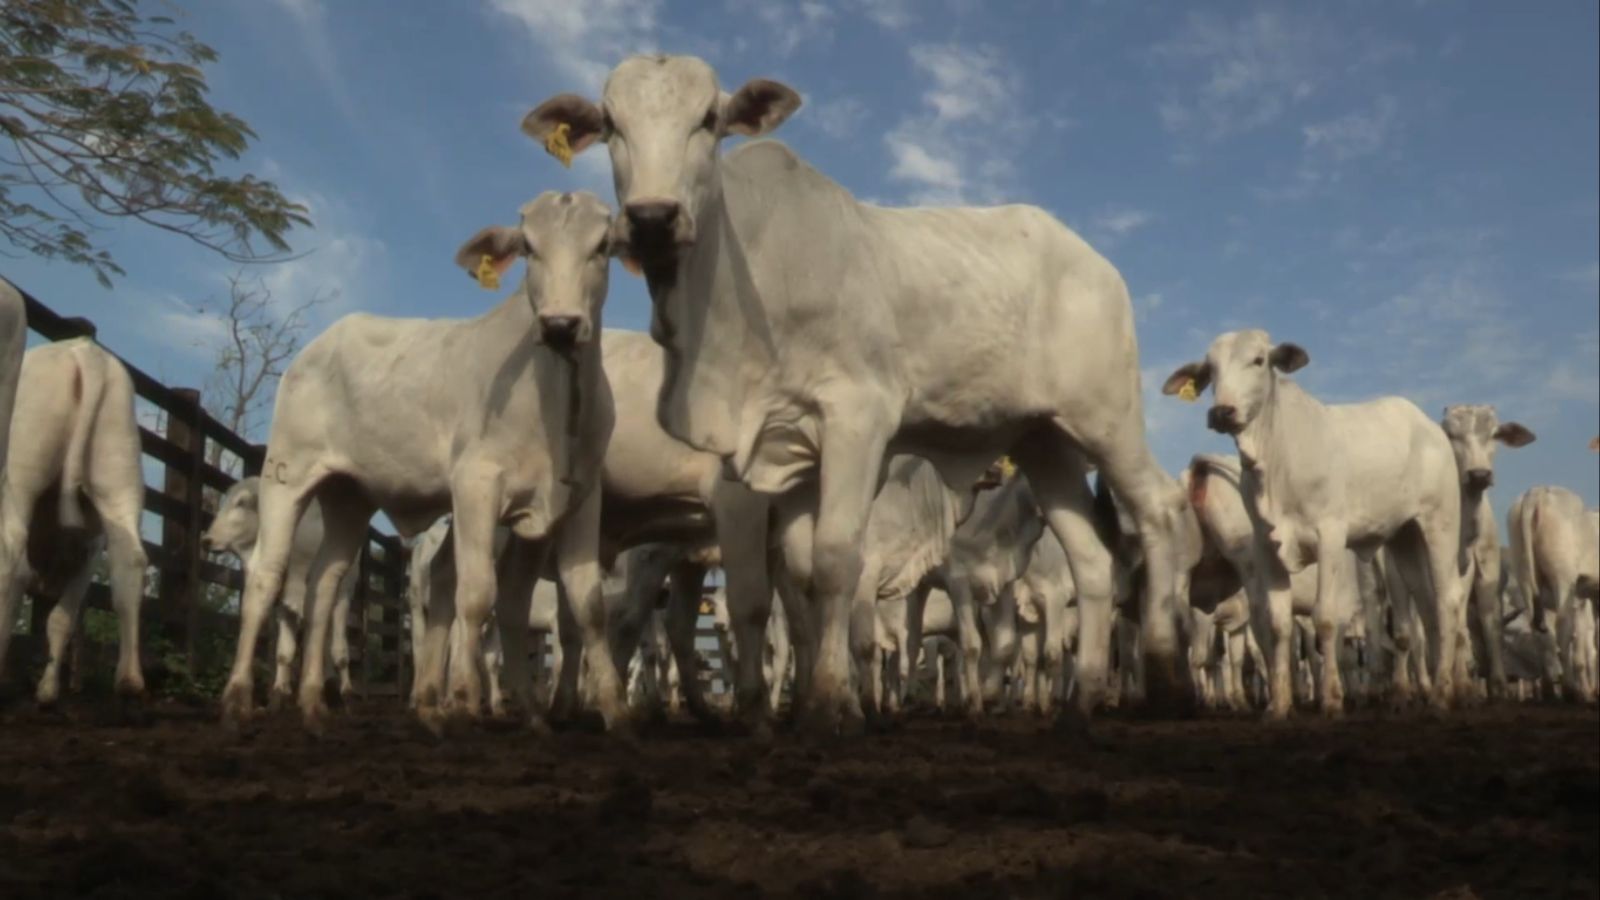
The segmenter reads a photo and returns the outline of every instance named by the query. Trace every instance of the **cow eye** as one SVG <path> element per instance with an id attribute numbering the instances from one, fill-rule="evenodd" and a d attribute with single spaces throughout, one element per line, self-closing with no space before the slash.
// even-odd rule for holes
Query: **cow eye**
<path id="1" fill-rule="evenodd" d="M 716 130 L 717 120 L 717 110 L 715 106 L 711 106 L 706 112 L 700 124 L 701 129 L 709 132 Z"/>
<path id="2" fill-rule="evenodd" d="M 1252 361 L 1251 365 L 1255 367 L 1259 367 L 1264 366 L 1265 362 L 1265 356 L 1258 356 Z"/>
<path id="3" fill-rule="evenodd" d="M 599 256 L 605 256 L 608 248 L 608 236 L 602 236 L 597 244 L 592 251 L 592 255 Z"/>

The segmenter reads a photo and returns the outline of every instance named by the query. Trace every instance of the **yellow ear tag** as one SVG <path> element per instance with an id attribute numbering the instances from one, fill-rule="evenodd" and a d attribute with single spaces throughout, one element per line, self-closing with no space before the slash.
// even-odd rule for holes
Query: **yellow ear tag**
<path id="1" fill-rule="evenodd" d="M 1003 478 L 1009 479 L 1016 473 L 1016 467 L 1013 461 L 1007 456 L 1003 456 L 999 461 L 999 467 Z"/>
<path id="2" fill-rule="evenodd" d="M 560 161 L 564 167 L 570 167 L 573 153 L 567 137 L 570 131 L 570 124 L 562 122 L 556 125 L 545 141 L 545 149 Z"/>
<path id="3" fill-rule="evenodd" d="M 1191 403 L 1197 401 L 1199 394 L 1194 379 L 1190 378 L 1184 383 L 1177 393 L 1177 397 L 1182 401 Z"/>
<path id="4" fill-rule="evenodd" d="M 500 286 L 499 274 L 490 255 L 485 254 L 481 256 L 480 263 L 475 273 L 476 279 L 482 288 L 489 290 L 498 290 Z"/>

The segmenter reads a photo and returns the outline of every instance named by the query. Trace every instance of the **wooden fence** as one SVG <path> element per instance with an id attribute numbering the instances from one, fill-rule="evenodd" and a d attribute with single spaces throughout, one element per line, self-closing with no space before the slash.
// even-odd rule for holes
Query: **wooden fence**
<path id="1" fill-rule="evenodd" d="M 239 458 L 245 475 L 259 474 L 265 449 L 232 432 L 204 410 L 200 390 L 165 386 L 123 358 L 138 395 L 163 413 L 163 434 L 140 425 L 143 454 L 161 464 L 161 485 L 145 485 L 145 510 L 161 519 L 160 542 L 144 541 L 151 567 L 156 571 L 155 595 L 144 597 L 144 620 L 157 624 L 191 674 L 195 673 L 202 635 L 237 634 L 236 617 L 207 611 L 200 601 L 208 584 L 237 592 L 243 587 L 239 570 L 212 562 L 200 549 L 200 538 L 211 517 L 204 490 L 226 491 L 237 479 L 208 461 L 208 442 Z M 409 642 L 401 640 L 403 631 L 405 568 L 408 551 L 396 536 L 371 530 L 361 555 L 348 626 L 352 677 L 367 695 L 398 696 L 409 682 Z M 85 319 L 61 316 L 18 287 L 25 301 L 28 328 L 51 342 L 96 335 L 94 325 Z M 96 583 L 86 599 L 86 608 L 110 610 L 109 590 Z M 44 604 L 35 603 L 30 634 L 35 640 L 44 633 Z"/>

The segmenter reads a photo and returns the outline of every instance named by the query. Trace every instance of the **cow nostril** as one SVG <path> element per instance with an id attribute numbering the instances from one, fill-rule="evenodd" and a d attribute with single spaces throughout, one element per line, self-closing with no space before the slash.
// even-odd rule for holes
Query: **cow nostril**
<path id="1" fill-rule="evenodd" d="M 1227 405 L 1215 405 L 1208 411 L 1207 420 L 1208 427 L 1217 431 L 1229 431 L 1237 425 L 1237 412 L 1235 407 Z"/>
<path id="2" fill-rule="evenodd" d="M 574 316 L 553 316 L 541 318 L 541 326 L 545 343 L 560 346 L 570 346 L 575 340 L 579 330 L 580 322 L 579 318 Z"/>
<path id="3" fill-rule="evenodd" d="M 625 209 L 629 222 L 636 230 L 648 232 L 664 230 L 673 225 L 678 216 L 680 208 L 676 201 L 653 200 L 629 203 Z"/>
<path id="4" fill-rule="evenodd" d="M 1487 487 L 1492 486 L 1493 480 L 1493 475 L 1492 470 L 1486 469 L 1472 469 L 1467 471 L 1466 476 L 1467 483 L 1471 486 L 1478 487 Z"/>

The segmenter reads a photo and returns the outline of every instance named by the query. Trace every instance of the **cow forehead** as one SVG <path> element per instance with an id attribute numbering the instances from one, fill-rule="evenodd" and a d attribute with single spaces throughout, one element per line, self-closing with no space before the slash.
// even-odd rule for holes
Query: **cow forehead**
<path id="1" fill-rule="evenodd" d="M 1271 339 L 1267 332 L 1259 328 L 1225 333 L 1217 337 L 1212 344 L 1208 354 L 1214 361 L 1225 361 L 1231 358 L 1252 353 L 1263 352 L 1271 347 Z"/>
<path id="2" fill-rule="evenodd" d="M 1447 433 L 1456 436 L 1466 436 L 1474 433 L 1488 435 L 1498 424 L 1496 412 L 1492 406 L 1481 404 L 1462 404 L 1446 407 L 1443 424 Z"/>
<path id="3" fill-rule="evenodd" d="M 719 94 L 718 80 L 711 66 L 697 57 L 686 56 L 647 55 L 630 57 L 617 66 L 608 78 L 602 94 L 605 104 L 614 110 L 644 110 L 663 111 L 687 106 L 699 115 L 707 104 Z"/>
<path id="4" fill-rule="evenodd" d="M 584 191 L 561 193 L 552 191 L 542 194 L 534 200 L 524 205 L 520 211 L 522 228 L 530 237 L 540 243 L 546 243 L 563 236 L 576 240 L 588 240 L 597 232 L 609 227 L 611 216 L 610 208 L 594 194 Z"/>

